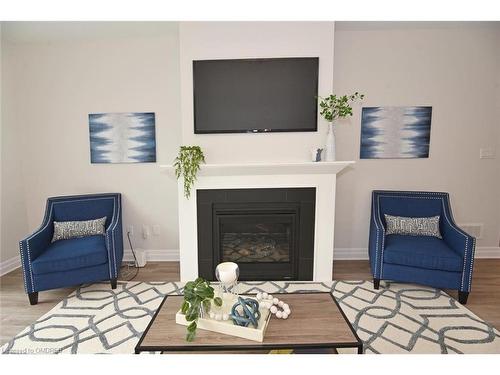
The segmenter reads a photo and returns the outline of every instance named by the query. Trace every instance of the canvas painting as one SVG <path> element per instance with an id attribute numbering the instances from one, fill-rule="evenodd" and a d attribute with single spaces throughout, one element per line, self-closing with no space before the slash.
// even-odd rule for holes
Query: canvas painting
<path id="1" fill-rule="evenodd" d="M 360 159 L 407 158 L 428 158 L 429 153 L 432 106 L 412 106 L 410 107 L 366 107 L 362 108 L 361 130 Z"/>
<path id="2" fill-rule="evenodd" d="M 91 159 L 91 163 L 141 163 L 156 162 L 155 113 L 101 113 L 99 114 L 89 114 L 90 149 Z"/>

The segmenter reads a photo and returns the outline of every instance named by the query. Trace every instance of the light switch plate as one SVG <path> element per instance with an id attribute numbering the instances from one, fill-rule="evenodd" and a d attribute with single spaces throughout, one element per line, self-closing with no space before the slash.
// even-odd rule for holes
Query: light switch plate
<path id="1" fill-rule="evenodd" d="M 149 226 L 145 225 L 143 225 L 142 228 L 142 235 L 144 239 L 147 239 L 150 235 L 150 231 Z"/>
<path id="2" fill-rule="evenodd" d="M 495 157 L 495 152 L 494 148 L 490 147 L 480 148 L 480 159 L 494 159 Z"/>

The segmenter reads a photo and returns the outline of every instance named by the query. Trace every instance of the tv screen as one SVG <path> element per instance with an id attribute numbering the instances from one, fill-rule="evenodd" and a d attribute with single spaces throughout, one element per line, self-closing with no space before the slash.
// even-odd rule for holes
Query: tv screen
<path id="1" fill-rule="evenodd" d="M 243 59 L 233 60 L 207 60 L 193 61 L 194 121 L 194 130 L 196 134 L 218 133 L 295 132 L 317 131 L 318 67 L 320 58 L 314 57 L 302 58 Z"/>

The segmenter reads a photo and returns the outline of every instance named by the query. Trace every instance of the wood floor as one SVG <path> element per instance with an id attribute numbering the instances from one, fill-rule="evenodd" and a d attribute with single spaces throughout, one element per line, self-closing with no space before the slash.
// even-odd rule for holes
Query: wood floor
<path id="1" fill-rule="evenodd" d="M 2 345 L 32 322 L 51 309 L 75 288 L 69 288 L 40 292 L 38 305 L 30 306 L 24 290 L 23 281 L 21 270 L 18 269 L 0 278 L 0 345 Z M 475 261 L 475 266 L 473 278 L 473 290 L 469 297 L 467 307 L 481 318 L 493 324 L 496 328 L 500 330 L 500 259 L 480 259 Z M 179 281 L 179 262 L 149 262 L 145 268 L 141 269 L 134 280 L 141 281 Z M 335 261 L 334 268 L 334 280 L 358 280 L 371 279 L 368 261 Z M 456 291 L 448 291 L 451 296 L 456 297 Z"/>

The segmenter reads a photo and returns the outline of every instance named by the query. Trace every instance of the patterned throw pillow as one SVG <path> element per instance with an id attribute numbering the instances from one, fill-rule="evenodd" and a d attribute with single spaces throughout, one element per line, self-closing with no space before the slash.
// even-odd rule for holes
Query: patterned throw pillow
<path id="1" fill-rule="evenodd" d="M 386 231 L 386 235 L 395 234 L 417 236 L 432 236 L 442 239 L 439 228 L 439 224 L 440 216 L 426 217 L 409 217 L 393 216 L 385 214 L 385 218 L 387 226 Z"/>
<path id="2" fill-rule="evenodd" d="M 59 240 L 76 238 L 97 235 L 104 235 L 105 231 L 106 216 L 98 219 L 93 220 L 81 221 L 76 221 L 58 222 L 54 221 L 54 234 L 52 240 L 52 242 Z"/>

